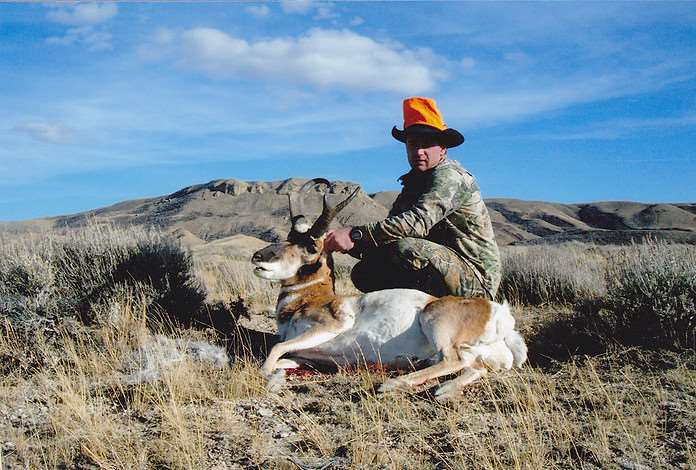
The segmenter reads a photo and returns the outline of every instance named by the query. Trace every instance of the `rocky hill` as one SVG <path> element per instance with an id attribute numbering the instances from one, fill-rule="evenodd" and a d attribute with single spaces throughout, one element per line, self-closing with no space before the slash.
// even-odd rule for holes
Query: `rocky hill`
<path id="1" fill-rule="evenodd" d="M 293 178 L 282 181 L 270 182 L 246 182 L 233 179 L 214 180 L 207 183 L 190 186 L 165 196 L 123 202 L 111 206 L 72 215 L 22 222 L 1 224 L 0 229 L 18 231 L 79 226 L 89 221 L 108 221 L 118 224 L 155 225 L 166 231 L 188 234 L 187 240 L 212 241 L 239 234 L 271 241 L 283 239 L 287 234 L 289 227 L 288 194 L 299 188 L 307 180 Z M 635 202 L 601 202 L 581 204 L 567 204 L 509 199 L 487 199 L 487 203 L 499 244 L 523 244 L 556 243 L 574 240 L 601 243 L 623 243 L 640 240 L 647 236 L 687 243 L 696 243 L 696 203 L 669 204 L 647 204 Z M 356 225 L 378 220 L 386 216 L 398 192 L 382 192 L 371 194 L 360 191 L 355 200 L 340 213 L 335 224 Z M 321 212 L 321 187 L 317 187 L 301 200 L 296 210 L 313 218 Z M 354 182 L 333 182 L 328 192 L 331 203 L 347 196 L 354 187 Z"/>
<path id="2" fill-rule="evenodd" d="M 281 240 L 287 235 L 289 228 L 288 194 L 296 191 L 307 180 L 291 178 L 283 181 L 269 182 L 246 182 L 232 179 L 218 180 L 187 187 L 168 195 L 149 199 L 123 202 L 112 206 L 69 216 L 53 218 L 53 224 L 57 227 L 71 227 L 83 224 L 89 219 L 108 220 L 117 224 L 144 224 L 157 226 L 167 231 L 184 230 L 205 241 L 215 240 L 235 234 L 243 234 L 269 241 Z M 386 217 L 387 209 L 373 200 L 370 196 L 361 191 L 346 209 L 339 214 L 336 224 L 360 224 Z M 322 207 L 322 187 L 318 186 L 297 201 L 295 212 L 304 213 L 311 219 L 319 215 Z M 328 192 L 329 202 L 335 203 L 349 195 L 356 185 L 348 182 L 334 182 Z"/>

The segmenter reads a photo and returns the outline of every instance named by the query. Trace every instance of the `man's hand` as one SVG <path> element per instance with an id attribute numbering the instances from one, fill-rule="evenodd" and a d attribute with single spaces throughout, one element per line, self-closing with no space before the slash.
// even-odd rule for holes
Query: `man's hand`
<path id="1" fill-rule="evenodd" d="M 334 251 L 345 252 L 349 251 L 354 247 L 354 243 L 350 237 L 350 233 L 353 227 L 343 227 L 327 232 L 324 242 L 324 251 L 329 253 Z"/>

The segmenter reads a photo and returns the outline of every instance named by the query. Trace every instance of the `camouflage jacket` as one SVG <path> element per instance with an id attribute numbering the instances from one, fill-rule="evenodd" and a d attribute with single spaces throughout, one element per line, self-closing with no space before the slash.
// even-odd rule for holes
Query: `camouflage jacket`
<path id="1" fill-rule="evenodd" d="M 384 220 L 361 227 L 366 233 L 364 246 L 380 246 L 405 237 L 423 238 L 448 247 L 467 263 L 478 271 L 489 289 L 496 290 L 501 276 L 501 264 L 499 251 L 495 238 L 490 217 L 481 195 L 479 187 L 474 177 L 456 161 L 447 159 L 427 172 L 410 172 L 399 178 L 403 185 L 402 191 L 395 201 L 388 217 Z"/>

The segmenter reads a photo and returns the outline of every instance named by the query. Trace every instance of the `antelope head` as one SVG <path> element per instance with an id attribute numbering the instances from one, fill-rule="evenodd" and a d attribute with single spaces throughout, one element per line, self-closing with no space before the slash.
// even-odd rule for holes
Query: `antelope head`
<path id="1" fill-rule="evenodd" d="M 288 194 L 291 228 L 286 241 L 272 244 L 254 253 L 251 260 L 255 267 L 254 272 L 258 277 L 270 280 L 288 280 L 302 273 L 303 269 L 310 270 L 320 262 L 324 245 L 324 237 L 332 220 L 357 194 L 360 188 L 358 186 L 347 198 L 335 205 L 330 205 L 326 193 L 323 198 L 323 209 L 321 214 L 310 227 L 304 215 L 294 213 L 293 204 L 293 194 Z M 304 191 L 318 184 L 331 185 L 328 180 L 321 178 L 315 178 L 305 183 L 298 191 L 296 195 L 301 198 Z"/>

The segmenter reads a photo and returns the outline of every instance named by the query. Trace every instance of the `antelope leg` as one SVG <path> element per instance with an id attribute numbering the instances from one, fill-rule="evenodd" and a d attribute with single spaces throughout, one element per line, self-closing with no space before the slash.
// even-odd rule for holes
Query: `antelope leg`
<path id="1" fill-rule="evenodd" d="M 487 374 L 488 370 L 485 368 L 466 368 L 461 375 L 451 380 L 446 382 L 435 391 L 435 396 L 438 401 L 442 401 L 453 398 L 459 395 L 465 387 Z"/>
<path id="2" fill-rule="evenodd" d="M 380 392 L 385 392 L 397 389 L 413 387 L 424 383 L 432 379 L 445 375 L 453 374 L 466 367 L 465 363 L 459 360 L 451 361 L 446 360 L 433 365 L 419 371 L 413 372 L 403 376 L 390 379 L 384 382 L 379 389 Z"/>
<path id="3" fill-rule="evenodd" d="M 340 331 L 331 331 L 322 326 L 314 326 L 298 336 L 283 342 L 274 345 L 269 354 L 261 369 L 264 375 L 269 376 L 278 368 L 278 361 L 283 354 L 302 350 L 312 348 L 331 340 L 340 334 Z"/>

